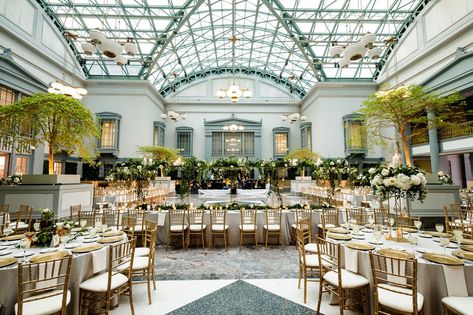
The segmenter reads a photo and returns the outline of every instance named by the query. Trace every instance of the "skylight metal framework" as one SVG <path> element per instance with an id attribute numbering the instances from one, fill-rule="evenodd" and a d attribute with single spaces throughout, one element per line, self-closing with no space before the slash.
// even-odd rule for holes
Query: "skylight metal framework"
<path id="1" fill-rule="evenodd" d="M 403 33 L 428 0 L 116 0 L 37 0 L 53 20 L 61 32 L 65 34 L 87 77 L 149 79 L 165 98 L 173 88 L 210 75 L 227 74 L 242 74 L 257 75 L 283 85 L 302 98 L 319 81 L 372 80 L 376 79 L 389 54 Z M 130 36 L 138 47 L 138 53 L 127 65 L 119 66 L 112 60 L 98 54 L 87 56 L 82 51 L 79 45 L 89 38 L 88 31 L 96 28 L 104 31 L 107 37 L 124 43 Z M 375 45 L 385 48 L 382 57 L 374 61 L 366 57 L 343 69 L 338 68 L 337 59 L 329 56 L 330 47 L 334 44 L 348 45 L 368 32 L 375 33 L 378 37 Z M 234 66 L 232 62 L 232 42 L 233 27 L 236 35 Z"/>

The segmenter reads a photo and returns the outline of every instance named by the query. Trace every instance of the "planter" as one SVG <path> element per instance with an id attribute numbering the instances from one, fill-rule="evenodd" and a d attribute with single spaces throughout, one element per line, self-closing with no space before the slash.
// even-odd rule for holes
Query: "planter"
<path id="1" fill-rule="evenodd" d="M 45 185 L 68 184 L 80 184 L 80 175 L 59 175 L 22 175 L 22 185 Z"/>

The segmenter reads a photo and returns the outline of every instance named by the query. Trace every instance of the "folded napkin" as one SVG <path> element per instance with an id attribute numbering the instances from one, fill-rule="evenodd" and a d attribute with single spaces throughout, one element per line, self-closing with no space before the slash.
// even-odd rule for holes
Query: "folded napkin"
<path id="1" fill-rule="evenodd" d="M 345 263 L 345 269 L 346 269 L 355 273 L 357 273 L 358 267 L 358 251 L 356 250 L 345 246 L 345 253 L 344 251 L 345 257 L 344 255 Z"/>
<path id="2" fill-rule="evenodd" d="M 164 213 L 160 212 L 159 214 L 158 212 L 158 216 L 157 225 L 160 226 L 165 226 L 166 213 Z"/>
<path id="3" fill-rule="evenodd" d="M 454 266 L 442 265 L 444 273 L 445 281 L 446 281 L 447 289 L 448 296 L 453 296 L 464 297 L 468 296 L 468 293 L 466 283 L 463 266 Z"/>
<path id="4" fill-rule="evenodd" d="M 102 271 L 106 269 L 107 259 L 108 247 L 104 247 L 100 249 L 92 252 L 92 258 L 93 272 L 94 274 Z"/>
<path id="5" fill-rule="evenodd" d="M 387 279 L 388 281 L 404 285 L 405 283 L 406 285 L 406 279 L 405 277 L 397 276 L 396 275 L 400 275 L 404 276 L 406 272 L 405 270 L 406 268 L 406 262 L 403 261 L 393 260 L 389 258 L 386 258 L 387 270 L 388 274 L 389 273 L 395 274 L 393 275 L 387 275 Z"/>
<path id="6" fill-rule="evenodd" d="M 38 274 L 39 272 L 38 278 L 39 282 L 36 283 L 36 289 L 40 289 L 49 287 L 57 285 L 57 279 L 43 280 L 49 278 L 53 277 L 57 277 L 59 275 L 60 267 L 59 269 L 60 264 L 58 263 L 51 262 L 47 262 L 45 263 L 40 263 L 38 267 Z"/>

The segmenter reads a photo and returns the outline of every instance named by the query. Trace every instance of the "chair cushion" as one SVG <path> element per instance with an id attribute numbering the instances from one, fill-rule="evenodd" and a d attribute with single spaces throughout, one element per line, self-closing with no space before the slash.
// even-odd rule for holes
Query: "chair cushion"
<path id="1" fill-rule="evenodd" d="M 251 224 L 242 224 L 244 225 L 239 225 L 240 230 L 247 232 L 248 231 L 255 231 L 257 227 L 255 225 Z"/>
<path id="2" fill-rule="evenodd" d="M 135 247 L 135 252 L 134 256 L 137 257 L 141 257 L 148 256 L 150 252 L 150 249 L 146 247 L 137 247 L 136 249 Z"/>
<path id="3" fill-rule="evenodd" d="M 221 232 L 228 229 L 229 227 L 229 226 L 225 224 L 225 226 L 222 224 L 213 224 L 212 227 L 212 231 L 218 231 L 216 232 L 220 231 Z"/>
<path id="4" fill-rule="evenodd" d="M 471 314 L 473 309 L 473 297 L 469 296 L 470 297 L 464 297 L 448 296 L 450 297 L 445 297 L 442 299 L 442 303 L 452 309 L 459 313 L 464 314 Z"/>
<path id="5" fill-rule="evenodd" d="M 136 225 L 135 224 L 134 232 L 142 232 L 143 230 L 143 226 L 140 224 Z"/>
<path id="6" fill-rule="evenodd" d="M 404 312 L 413 313 L 413 305 L 412 290 L 391 285 L 387 284 L 379 284 L 378 287 L 378 296 L 379 304 L 399 311 Z M 421 293 L 417 293 L 417 297 L 418 311 L 422 310 L 424 299 L 423 295 Z M 397 292 L 390 291 L 382 288 L 388 288 Z M 403 293 L 396 293 L 401 292 Z"/>
<path id="7" fill-rule="evenodd" d="M 335 225 L 333 224 L 325 224 L 325 228 L 327 228 L 325 229 L 335 227 Z M 323 228 L 323 224 L 321 223 L 316 226 L 322 229 Z"/>
<path id="8" fill-rule="evenodd" d="M 51 314 L 59 312 L 62 308 L 62 302 L 63 294 L 62 296 L 62 290 L 56 290 L 47 292 L 29 297 L 24 300 L 23 305 L 23 315 L 44 315 Z M 69 304 L 71 297 L 71 293 L 68 289 L 66 299 L 66 305 Z M 18 314 L 18 302 L 15 306 L 15 313 Z M 48 297 L 47 296 L 51 294 L 56 292 L 61 294 L 56 295 Z M 43 296 L 47 298 L 40 299 Z M 33 301 L 32 299 L 39 299 Z"/>
<path id="9" fill-rule="evenodd" d="M 206 229 L 206 225 L 205 224 L 201 226 L 201 224 L 191 224 L 190 227 L 190 231 L 201 231 L 205 229 Z"/>
<path id="10" fill-rule="evenodd" d="M 280 231 L 280 225 L 278 224 L 272 224 L 266 225 L 266 224 L 262 227 L 265 227 L 263 228 L 269 231 Z"/>
<path id="11" fill-rule="evenodd" d="M 97 292 L 106 292 L 108 283 L 108 271 L 99 275 L 93 277 L 85 281 L 80 284 L 80 288 L 88 291 Z M 117 288 L 121 286 L 126 283 L 127 283 L 128 279 L 125 275 L 118 273 L 112 276 L 111 287 L 112 290 Z"/>
<path id="12" fill-rule="evenodd" d="M 306 262 L 306 266 L 311 267 L 318 267 L 319 265 L 318 255 L 308 254 L 310 255 L 305 255 Z M 303 263 L 303 259 L 301 256 L 301 263 Z"/>
<path id="13" fill-rule="evenodd" d="M 171 232 L 180 232 L 187 229 L 187 225 L 181 226 L 183 225 L 171 225 L 170 228 Z"/>
<path id="14" fill-rule="evenodd" d="M 368 279 L 358 274 L 352 272 L 345 269 L 341 269 L 342 287 L 344 289 L 348 289 L 360 287 L 369 284 Z M 334 271 L 330 271 L 323 275 L 324 280 L 337 287 L 338 287 L 338 273 Z"/>
<path id="15" fill-rule="evenodd" d="M 148 268 L 149 261 L 149 257 L 134 257 L 133 264 L 133 271 L 136 271 L 146 269 Z M 117 268 L 121 271 L 122 270 L 128 269 L 129 265 L 128 261 L 127 263 L 123 264 Z"/>
<path id="16" fill-rule="evenodd" d="M 304 245 L 304 247 L 305 251 L 315 253 L 317 253 L 317 244 L 315 243 L 308 243 Z"/>

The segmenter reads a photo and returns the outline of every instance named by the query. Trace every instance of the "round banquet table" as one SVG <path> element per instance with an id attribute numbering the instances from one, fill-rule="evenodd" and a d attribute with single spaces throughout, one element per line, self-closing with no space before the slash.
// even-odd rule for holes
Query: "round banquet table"
<path id="1" fill-rule="evenodd" d="M 79 254 L 73 254 L 73 257 L 69 282 L 69 289 L 71 292 L 71 300 L 68 306 L 68 314 L 79 315 L 79 285 L 81 283 L 94 275 L 93 270 L 93 263 L 92 252 Z M 1 314 L 4 315 L 15 315 L 14 306 L 17 302 L 18 286 L 18 271 L 17 264 L 13 264 L 13 265 L 1 268 L 0 269 L 0 304 L 2 305 Z M 10 248 L 13 252 L 12 254 L 0 257 L 10 257 L 15 254 L 23 251 L 22 249 Z M 39 253 L 43 248 L 28 248 L 27 252 Z M 77 243 L 81 243 L 79 238 Z M 125 234 L 123 238 L 127 238 Z M 104 244 L 106 248 L 108 244 Z"/>
<path id="2" fill-rule="evenodd" d="M 431 262 L 423 258 L 421 253 L 414 251 L 418 261 L 417 284 L 418 292 L 424 295 L 424 299 L 423 314 L 443 314 L 443 309 L 441 301 L 442 298 L 448 296 L 447 291 L 447 286 L 442 265 Z M 369 255 L 368 251 L 357 251 L 357 257 L 358 273 L 364 276 L 372 283 L 372 279 Z M 414 247 L 418 249 L 422 248 L 437 253 L 443 254 L 443 248 L 432 238 L 426 238 L 418 237 L 418 245 Z M 402 249 L 413 253 L 413 249 L 410 243 L 387 240 L 386 241 L 383 236 L 382 245 L 378 245 L 377 249 L 386 248 Z M 473 263 L 465 259 L 464 272 L 469 296 L 473 295 Z M 375 241 L 372 233 L 365 233 L 365 240 L 351 240 L 355 242 L 365 243 L 369 241 Z M 458 248 L 447 248 L 445 253 L 449 254 Z M 373 287 L 371 284 L 371 292 L 373 292 Z M 373 294 L 371 294 L 371 303 L 373 298 Z M 343 246 L 344 250 L 347 247 Z"/>

